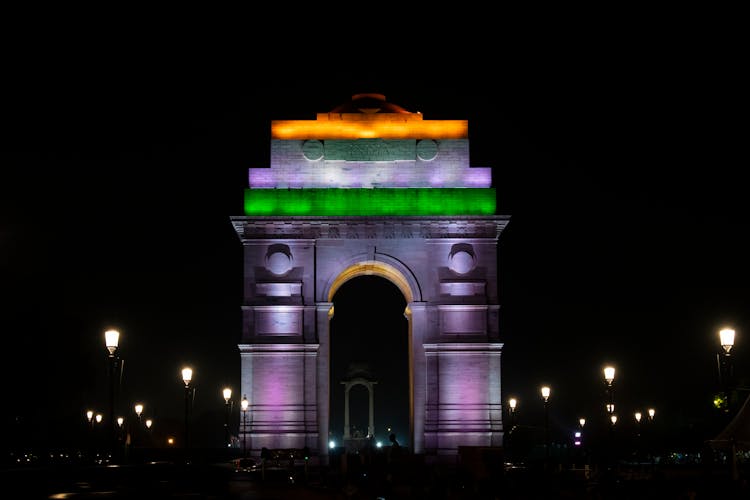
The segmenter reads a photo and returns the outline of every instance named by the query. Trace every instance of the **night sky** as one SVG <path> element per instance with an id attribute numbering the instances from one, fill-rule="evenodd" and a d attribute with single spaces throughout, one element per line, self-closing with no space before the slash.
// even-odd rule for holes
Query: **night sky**
<path id="1" fill-rule="evenodd" d="M 716 53 L 689 45 L 630 46 L 618 45 L 570 52 L 546 50 L 530 55 L 500 53 L 491 70 L 458 61 L 446 78 L 393 71 L 333 71 L 315 77 L 257 63 L 243 79 L 219 64 L 122 61 L 93 69 L 86 60 L 17 65 L 5 95 L 3 162 L 0 189 L 0 282 L 4 416 L 39 438 L 69 440 L 88 406 L 105 412 L 107 396 L 105 328 L 121 329 L 121 355 L 125 360 L 122 402 L 143 401 L 150 416 L 179 430 L 182 416 L 182 364 L 193 365 L 197 416 L 204 444 L 219 443 L 223 437 L 223 385 L 238 389 L 241 321 L 241 246 L 229 218 L 241 214 L 248 167 L 268 166 L 271 119 L 312 119 L 363 92 L 383 93 L 389 101 L 432 119 L 469 119 L 472 166 L 493 168 L 499 214 L 512 216 L 498 243 L 504 397 L 519 397 L 519 418 L 541 423 L 540 384 L 552 385 L 551 418 L 559 428 L 573 427 L 579 416 L 599 417 L 603 391 L 602 368 L 606 362 L 617 366 L 616 397 L 624 416 L 650 405 L 676 428 L 691 428 L 711 415 L 711 398 L 717 382 L 718 329 L 727 324 L 737 329 L 736 372 L 747 375 L 750 323 L 750 227 L 743 170 L 746 164 L 738 68 Z M 387 425 L 408 430 L 405 345 L 402 298 L 390 284 L 361 279 L 344 286 L 336 298 L 332 352 L 347 352 L 344 330 L 363 334 L 349 357 L 358 361 L 365 350 L 381 379 L 375 394 L 389 397 L 377 405 L 376 431 Z M 362 306 L 364 293 L 394 314 L 364 322 L 373 312 Z"/>

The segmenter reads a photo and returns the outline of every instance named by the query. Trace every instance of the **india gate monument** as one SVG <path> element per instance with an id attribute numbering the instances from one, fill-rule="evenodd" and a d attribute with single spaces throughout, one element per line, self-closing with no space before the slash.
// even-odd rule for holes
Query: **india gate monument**
<path id="1" fill-rule="evenodd" d="M 331 391 L 342 391 L 340 384 L 330 382 L 330 339 L 334 294 L 348 280 L 371 274 L 393 282 L 406 300 L 404 315 L 408 323 L 409 437 L 413 453 L 437 459 L 457 455 L 459 446 L 500 447 L 503 435 L 498 283 L 498 240 L 510 217 L 496 214 L 496 195 L 490 168 L 470 166 L 468 120 L 431 120 L 391 102 L 382 94 L 357 94 L 328 112 L 320 112 L 311 120 L 275 120 L 271 122 L 270 166 L 249 168 L 243 215 L 230 218 L 243 246 L 242 336 L 239 344 L 242 394 L 250 401 L 248 421 L 239 435 L 254 456 L 263 448 L 310 448 L 311 455 L 327 463 Z"/>

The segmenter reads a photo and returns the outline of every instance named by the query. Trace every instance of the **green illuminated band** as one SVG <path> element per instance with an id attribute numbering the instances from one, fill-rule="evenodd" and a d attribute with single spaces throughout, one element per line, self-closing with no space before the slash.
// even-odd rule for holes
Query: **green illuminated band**
<path id="1" fill-rule="evenodd" d="M 496 207 L 496 194 L 494 188 L 378 188 L 374 189 L 356 188 L 310 188 L 306 189 L 246 189 L 244 199 L 245 215 L 252 216 L 278 215 L 303 216 L 396 216 L 447 215 L 494 215 Z"/>

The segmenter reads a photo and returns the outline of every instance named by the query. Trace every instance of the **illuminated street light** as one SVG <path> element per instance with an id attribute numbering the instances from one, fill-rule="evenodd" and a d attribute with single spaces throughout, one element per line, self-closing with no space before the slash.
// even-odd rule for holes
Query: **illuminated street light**
<path id="1" fill-rule="evenodd" d="M 541 387 L 541 393 L 543 400 L 544 398 L 545 404 L 550 396 L 550 394 L 551 390 L 549 386 L 545 386 Z"/>
<path id="2" fill-rule="evenodd" d="M 114 455 L 116 447 L 116 441 L 117 431 L 115 419 L 115 414 L 117 386 L 117 382 L 120 378 L 116 376 L 119 364 L 119 360 L 117 354 L 120 332 L 114 329 L 110 329 L 104 332 L 105 340 L 105 345 L 108 352 L 108 375 L 110 387 L 109 390 L 109 410 L 108 435 L 110 448 L 110 452 Z"/>
<path id="3" fill-rule="evenodd" d="M 609 386 L 611 386 L 615 377 L 615 368 L 612 366 L 606 366 L 603 370 L 605 380 Z"/>
<path id="4" fill-rule="evenodd" d="M 548 401 L 550 396 L 551 390 L 549 386 L 542 386 L 540 390 L 544 403 L 545 432 L 545 467 L 549 467 L 550 444 L 549 431 L 549 418 Z"/>
<path id="5" fill-rule="evenodd" d="M 733 403 L 732 388 L 734 378 L 732 361 L 730 352 L 734 346 L 735 336 L 735 331 L 730 328 L 724 328 L 719 331 L 720 343 L 722 348 L 722 352 L 717 352 L 716 356 L 717 360 L 720 392 L 716 397 L 714 403 L 718 408 L 728 412 Z"/>
<path id="6" fill-rule="evenodd" d="M 117 419 L 117 423 L 118 427 L 122 428 L 124 423 L 124 418 L 122 417 L 118 417 Z"/>
<path id="7" fill-rule="evenodd" d="M 110 356 L 114 357 L 118 347 L 120 332 L 111 328 L 110 330 L 105 331 L 105 344 Z"/>
<path id="8" fill-rule="evenodd" d="M 649 420 L 653 420 L 655 415 L 655 409 L 653 408 L 649 408 L 648 411 Z"/>
<path id="9" fill-rule="evenodd" d="M 614 426 L 616 424 L 618 417 L 614 414 L 610 416 L 610 420 L 612 425 Z"/>
<path id="10" fill-rule="evenodd" d="M 145 423 L 145 424 L 148 430 L 149 429 L 151 428 L 153 424 L 153 420 L 151 419 L 147 419 Z"/>
<path id="11" fill-rule="evenodd" d="M 183 381 L 185 385 L 184 399 L 185 427 L 184 431 L 185 433 L 185 441 L 184 445 L 185 449 L 189 449 L 189 419 L 192 395 L 194 394 L 193 390 L 189 383 L 192 381 L 193 370 L 189 367 L 184 367 L 181 372 Z"/>
<path id="12" fill-rule="evenodd" d="M 225 421 L 224 425 L 225 431 L 225 446 L 231 447 L 229 424 L 230 416 L 232 407 L 230 397 L 231 399 L 232 391 L 230 387 L 225 387 L 222 392 L 225 402 Z"/>
<path id="13" fill-rule="evenodd" d="M 140 422 L 142 413 L 144 408 L 143 404 L 139 403 L 137 403 L 136 405 L 135 403 L 134 409 L 137 415 L 139 422 Z"/>
<path id="14" fill-rule="evenodd" d="M 245 394 L 241 402 L 241 406 L 243 427 L 243 431 L 242 435 L 243 439 L 243 458 L 246 454 L 246 445 L 247 423 L 247 414 L 249 406 L 249 402 Z"/>
<path id="15" fill-rule="evenodd" d="M 582 429 L 585 426 L 586 420 L 585 418 L 580 418 L 579 420 L 579 424 Z"/>
<path id="16" fill-rule="evenodd" d="M 603 368 L 604 377 L 606 384 L 606 391 L 605 395 L 606 403 L 606 408 L 607 414 L 612 415 L 614 412 L 614 405 L 613 382 L 615 378 L 615 369 L 612 365 L 608 365 Z"/>
<path id="17" fill-rule="evenodd" d="M 510 398 L 508 402 L 510 415 L 510 423 L 511 428 L 513 428 L 515 424 L 515 413 L 517 405 L 517 399 L 515 398 Z"/>
<path id="18" fill-rule="evenodd" d="M 635 412 L 634 416 L 637 423 L 640 423 L 641 421 L 642 416 L 641 412 Z"/>
<path id="19" fill-rule="evenodd" d="M 721 345 L 727 355 L 729 354 L 734 344 L 735 334 L 735 330 L 729 328 L 725 328 L 719 331 L 720 341 Z"/>
<path id="20" fill-rule="evenodd" d="M 87 410 L 86 415 L 87 419 L 90 424 L 93 423 L 94 411 L 92 410 Z"/>
<path id="21" fill-rule="evenodd" d="M 96 414 L 95 419 L 96 423 L 101 423 L 103 419 L 103 415 L 101 414 Z"/>

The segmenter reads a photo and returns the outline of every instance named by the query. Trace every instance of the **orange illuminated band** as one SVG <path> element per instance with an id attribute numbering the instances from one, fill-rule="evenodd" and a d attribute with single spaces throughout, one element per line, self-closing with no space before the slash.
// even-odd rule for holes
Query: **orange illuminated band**
<path id="1" fill-rule="evenodd" d="M 439 140 L 468 138 L 468 120 L 420 120 L 374 119 L 373 120 L 343 121 L 283 120 L 272 121 L 271 130 L 271 139 L 286 140 L 310 140 L 379 138 L 384 139 L 432 139 Z"/>

